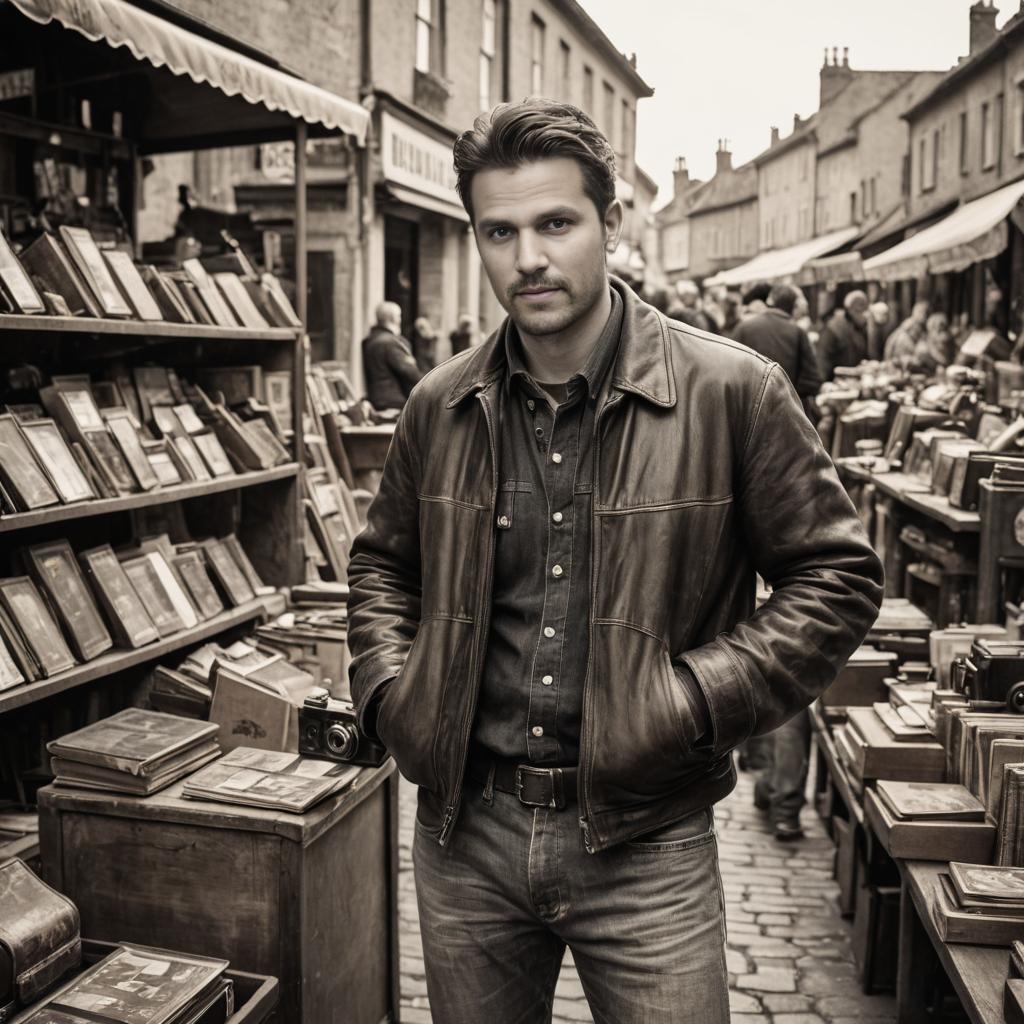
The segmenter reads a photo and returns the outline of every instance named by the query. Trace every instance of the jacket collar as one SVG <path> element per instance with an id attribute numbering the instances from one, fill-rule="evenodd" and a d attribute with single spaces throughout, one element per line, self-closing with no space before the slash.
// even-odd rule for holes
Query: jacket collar
<path id="1" fill-rule="evenodd" d="M 611 377 L 611 387 L 632 393 L 659 407 L 668 408 L 675 406 L 676 396 L 667 325 L 664 317 L 655 309 L 642 301 L 629 286 L 614 276 L 609 275 L 610 286 L 615 289 L 623 303 L 623 314 L 620 341 Z M 450 390 L 446 406 L 451 408 L 459 404 L 470 394 L 484 389 L 503 373 L 506 367 L 505 342 L 506 321 L 467 358 L 460 374 Z"/>

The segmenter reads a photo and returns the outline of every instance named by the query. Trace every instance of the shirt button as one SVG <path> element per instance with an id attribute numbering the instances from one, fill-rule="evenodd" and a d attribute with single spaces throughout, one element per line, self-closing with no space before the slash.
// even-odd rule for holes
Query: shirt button
<path id="1" fill-rule="evenodd" d="M 555 631 L 553 627 L 549 626 L 544 628 L 543 632 L 545 637 L 551 638 L 555 636 Z"/>
<path id="2" fill-rule="evenodd" d="M 548 686 L 552 685 L 553 681 L 553 676 L 549 674 L 543 676 L 541 681 L 543 685 Z"/>
<path id="3" fill-rule="evenodd" d="M 510 525 L 510 520 L 508 516 L 503 514 L 498 517 L 497 523 L 499 527 L 504 528 L 508 528 Z"/>
<path id="4" fill-rule="evenodd" d="M 535 410 L 535 401 L 531 399 L 526 402 L 528 408 L 531 412 Z"/>
<path id="5" fill-rule="evenodd" d="M 552 575 L 556 577 L 561 577 L 563 574 L 563 568 L 559 565 L 556 564 L 552 569 Z"/>
<path id="6" fill-rule="evenodd" d="M 555 512 L 552 517 L 553 521 L 556 523 L 561 523 L 563 520 L 563 514 L 560 512 Z"/>
<path id="7" fill-rule="evenodd" d="M 556 452 L 552 454 L 551 458 L 553 463 L 558 464 L 562 463 L 562 455 Z"/>
<path id="8" fill-rule="evenodd" d="M 533 736 L 539 738 L 543 736 L 544 732 L 543 728 L 539 726 L 534 726 L 531 730 Z"/>

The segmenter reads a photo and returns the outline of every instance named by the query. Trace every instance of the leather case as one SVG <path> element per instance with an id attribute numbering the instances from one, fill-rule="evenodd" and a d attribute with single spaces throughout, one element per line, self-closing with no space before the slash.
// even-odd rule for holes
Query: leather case
<path id="1" fill-rule="evenodd" d="M 0 864 L 0 1022 L 9 1020 L 16 1006 L 23 1007 L 38 999 L 54 986 L 67 971 L 79 967 L 81 962 L 80 920 L 78 910 L 72 902 L 39 879 L 20 859 L 13 858 Z"/>

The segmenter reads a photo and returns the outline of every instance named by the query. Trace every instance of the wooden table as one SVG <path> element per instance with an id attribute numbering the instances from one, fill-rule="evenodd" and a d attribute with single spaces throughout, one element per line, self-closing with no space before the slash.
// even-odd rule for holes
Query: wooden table
<path id="1" fill-rule="evenodd" d="M 1002 1006 L 1004 985 L 1008 974 L 1009 952 L 1006 948 L 946 943 L 939 938 L 930 909 L 936 901 L 940 875 L 948 866 L 938 862 L 897 861 L 902 879 L 900 913 L 899 960 L 897 978 L 897 1024 L 924 1024 L 934 1019 L 927 1011 L 927 1003 L 933 989 L 934 971 L 939 966 L 948 977 L 963 1007 L 973 1024 L 1005 1024 Z"/>
<path id="2" fill-rule="evenodd" d="M 131 941 L 228 959 L 234 969 L 280 978 L 281 1005 L 271 1019 L 279 1024 L 371 1024 L 398 1019 L 397 859 L 398 775 L 390 758 L 380 769 L 364 770 L 351 788 L 299 815 L 183 798 L 181 782 L 145 799 L 50 785 L 39 792 L 43 878 L 74 901 L 80 910 L 83 934 L 100 940 Z"/>

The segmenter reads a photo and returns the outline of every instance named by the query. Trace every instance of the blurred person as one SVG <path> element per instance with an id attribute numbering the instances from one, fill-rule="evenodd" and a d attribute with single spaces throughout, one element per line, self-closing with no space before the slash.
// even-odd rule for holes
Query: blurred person
<path id="1" fill-rule="evenodd" d="M 471 316 L 464 314 L 459 317 L 458 327 L 449 334 L 453 355 L 459 354 L 472 346 L 475 334 L 473 320 Z"/>
<path id="2" fill-rule="evenodd" d="M 805 708 L 769 735 L 762 755 L 765 761 L 754 787 L 754 806 L 768 813 L 776 840 L 782 842 L 800 840 L 804 835 L 800 821 L 800 813 L 806 802 L 806 790 L 811 742 L 811 725 L 809 712 Z"/>
<path id="3" fill-rule="evenodd" d="M 833 380 L 836 368 L 856 366 L 867 358 L 867 324 L 869 304 L 866 294 L 860 290 L 853 290 L 845 297 L 842 309 L 835 310 L 822 331 L 818 345 L 818 355 L 821 380 L 826 381 Z"/>
<path id="4" fill-rule="evenodd" d="M 673 304 L 668 313 L 669 317 L 706 332 L 713 332 L 713 327 L 708 317 L 700 308 L 700 291 L 697 285 L 691 280 L 682 280 L 676 283 L 677 302 Z"/>
<path id="5" fill-rule="evenodd" d="M 927 318 L 924 338 L 918 342 L 915 348 L 914 361 L 917 367 L 930 374 L 934 374 L 940 369 L 950 365 L 955 357 L 952 332 L 950 331 L 948 319 L 943 312 L 935 312 Z"/>
<path id="6" fill-rule="evenodd" d="M 793 315 L 798 297 L 797 290 L 789 285 L 774 285 L 769 294 L 765 311 L 747 318 L 736 327 L 733 338 L 779 364 L 789 377 L 806 412 L 813 422 L 817 417 L 813 400 L 822 386 L 817 363 L 807 332 L 794 322 Z"/>
<path id="7" fill-rule="evenodd" d="M 914 359 L 918 343 L 925 339 L 926 323 L 929 313 L 929 302 L 919 301 L 914 304 L 911 312 L 889 336 L 884 345 L 883 360 L 906 366 Z"/>
<path id="8" fill-rule="evenodd" d="M 760 282 L 747 289 L 742 296 L 743 309 L 742 314 L 743 318 L 757 315 L 764 312 L 767 308 L 767 300 L 771 291 L 771 285 L 766 282 Z"/>
<path id="9" fill-rule="evenodd" d="M 742 298 L 737 293 L 728 291 L 723 295 L 721 304 L 723 315 L 722 325 L 719 332 L 722 336 L 732 338 L 735 330 L 741 321 L 740 317 Z"/>
<path id="10" fill-rule="evenodd" d="M 436 353 L 437 333 L 426 316 L 421 316 L 415 320 L 411 340 L 412 349 L 415 361 L 422 374 L 426 373 L 436 365 Z"/>
<path id="11" fill-rule="evenodd" d="M 375 325 L 362 342 L 363 365 L 368 399 L 375 408 L 382 410 L 403 408 L 410 392 L 423 375 L 415 360 L 410 342 L 401 335 L 402 308 L 395 302 L 384 302 L 377 307 L 375 313 Z"/>
<path id="12" fill-rule="evenodd" d="M 893 328 L 891 313 L 888 304 L 883 301 L 876 301 L 869 306 L 869 314 L 867 326 L 868 358 L 874 360 L 882 360 L 885 344 Z"/>

